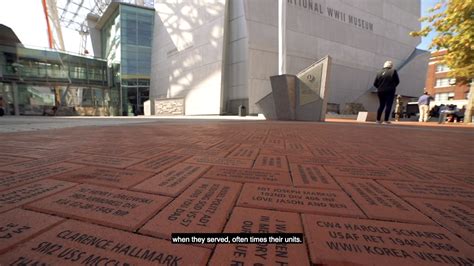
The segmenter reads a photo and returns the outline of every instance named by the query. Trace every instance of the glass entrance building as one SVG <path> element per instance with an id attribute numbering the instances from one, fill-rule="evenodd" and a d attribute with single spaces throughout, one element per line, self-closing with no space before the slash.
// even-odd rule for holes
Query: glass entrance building
<path id="1" fill-rule="evenodd" d="M 136 6 L 124 3 L 112 2 L 104 13 L 97 21 L 95 28 L 100 31 L 101 57 L 107 60 L 109 67 L 113 69 L 116 74 L 114 78 L 119 88 L 120 113 L 125 116 L 132 115 L 140 115 L 144 114 L 144 102 L 149 99 L 152 44 L 154 17 L 154 9 L 141 6 Z"/>
<path id="2" fill-rule="evenodd" d="M 88 24 L 94 49 L 94 57 L 86 56 L 81 56 L 49 49 L 38 49 L 24 47 L 10 28 L 2 26 L 1 32 L 8 32 L 10 37 L 15 41 L 7 43 L 0 37 L 0 96 L 2 96 L 7 114 L 26 115 L 39 115 L 44 114 L 56 107 L 60 115 L 112 115 L 131 116 L 144 114 L 144 103 L 150 98 L 150 80 L 152 49 L 152 43 L 155 9 L 147 7 L 118 2 L 111 2 L 101 17 L 88 16 Z"/>
<path id="3" fill-rule="evenodd" d="M 55 107 L 59 107 L 61 115 L 117 115 L 119 103 L 114 95 L 118 95 L 118 89 L 108 82 L 107 75 L 107 61 L 99 59 L 75 55 L 68 53 L 45 49 L 39 49 L 27 48 L 20 44 L 0 44 L 0 95 L 3 99 L 6 114 L 13 115 L 41 115 Z"/>

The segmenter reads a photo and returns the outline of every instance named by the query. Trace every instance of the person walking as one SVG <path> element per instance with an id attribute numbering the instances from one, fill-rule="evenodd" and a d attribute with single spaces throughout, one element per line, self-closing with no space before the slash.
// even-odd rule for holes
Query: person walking
<path id="1" fill-rule="evenodd" d="M 393 63 L 390 61 L 386 61 L 383 66 L 382 70 L 378 72 L 373 85 L 377 88 L 377 92 L 379 100 L 379 106 L 377 112 L 377 119 L 376 123 L 380 124 L 382 123 L 381 116 L 385 109 L 384 123 L 390 124 L 389 120 L 397 86 L 400 82 L 399 77 L 397 71 L 393 67 Z"/>
<path id="2" fill-rule="evenodd" d="M 0 117 L 4 115 L 5 113 L 4 108 L 3 104 L 4 106 L 3 100 L 3 96 L 0 96 Z"/>
<path id="3" fill-rule="evenodd" d="M 419 122 L 427 122 L 428 120 L 429 108 L 430 102 L 433 98 L 425 91 L 423 95 L 419 97 L 418 101 L 419 111 Z"/>

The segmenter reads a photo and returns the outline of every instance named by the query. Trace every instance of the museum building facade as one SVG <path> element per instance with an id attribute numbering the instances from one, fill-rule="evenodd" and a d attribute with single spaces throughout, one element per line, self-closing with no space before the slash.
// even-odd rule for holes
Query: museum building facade
<path id="1" fill-rule="evenodd" d="M 278 0 L 219 0 L 195 1 L 157 0 L 154 4 L 155 11 L 151 59 L 150 90 L 151 114 L 182 113 L 188 115 L 236 113 L 239 105 L 245 105 L 249 113 L 256 114 L 261 112 L 258 102 L 271 92 L 270 76 L 278 74 Z M 409 36 L 409 31 L 420 30 L 420 1 L 404 0 L 355 0 L 286 0 L 287 74 L 295 74 L 328 54 L 332 58 L 328 94 L 328 111 L 346 113 L 361 110 L 376 110 L 377 97 L 372 84 L 376 74 L 386 60 L 392 60 L 399 73 L 401 80 L 396 93 L 408 97 L 418 97 L 423 91 L 430 52 L 416 49 L 421 39 Z"/>

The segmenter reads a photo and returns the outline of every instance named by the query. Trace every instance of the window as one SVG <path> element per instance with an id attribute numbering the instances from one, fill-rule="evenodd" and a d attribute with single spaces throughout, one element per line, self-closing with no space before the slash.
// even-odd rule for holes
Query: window
<path id="1" fill-rule="evenodd" d="M 443 64 L 439 64 L 437 65 L 436 66 L 436 72 L 448 72 L 450 69 L 447 65 Z"/>
<path id="2" fill-rule="evenodd" d="M 435 101 L 443 101 L 454 100 L 454 96 L 455 96 L 454 92 L 447 92 L 445 93 L 439 93 L 435 94 Z"/>
<path id="3" fill-rule="evenodd" d="M 456 79 L 454 78 L 439 78 L 441 79 L 436 79 L 436 82 L 435 87 L 448 87 L 456 84 Z"/>

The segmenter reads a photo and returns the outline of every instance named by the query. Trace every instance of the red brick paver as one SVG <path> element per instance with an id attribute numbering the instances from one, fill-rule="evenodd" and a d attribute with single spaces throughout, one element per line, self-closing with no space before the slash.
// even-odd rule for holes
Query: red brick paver
<path id="1" fill-rule="evenodd" d="M 474 149 L 470 148 L 474 142 L 473 127 L 419 127 L 413 122 L 408 128 L 399 123 L 381 126 L 370 123 L 235 122 L 172 121 L 110 126 L 80 127 L 0 135 L 0 265 L 283 265 L 362 265 L 442 265 L 447 264 L 474 265 L 473 211 L 474 207 Z M 274 244 L 270 243 L 251 244 L 243 243 L 208 245 L 170 243 L 171 233 L 221 233 L 267 233 L 304 233 L 303 243 Z"/>
<path id="2" fill-rule="evenodd" d="M 312 263 L 325 265 L 338 264 L 355 264 L 362 265 L 375 264 L 392 265 L 432 265 L 436 263 L 470 265 L 474 260 L 473 248 L 459 238 L 442 227 L 377 221 L 371 220 L 303 214 L 303 224 L 307 238 Z"/>
<path id="3" fill-rule="evenodd" d="M 7 250 L 11 249 L 16 245 L 52 226 L 64 220 L 64 219 L 57 217 L 40 213 L 33 212 L 21 209 L 13 209 L 13 210 L 0 214 L 0 254 L 5 253 Z"/>
<path id="4" fill-rule="evenodd" d="M 80 185 L 57 194 L 29 204 L 26 208 L 34 210 L 96 223 L 102 224 L 108 226 L 131 231 L 135 230 L 152 216 L 168 202 L 171 198 L 161 196 L 101 187 L 90 185 Z"/>
<path id="5" fill-rule="evenodd" d="M 0 257 L 0 265 L 27 265 L 37 262 L 32 265 L 153 265 L 205 265 L 210 255 L 210 250 L 203 248 L 189 246 L 173 245 L 167 241 L 138 235 L 127 232 L 77 221 L 70 220 L 61 224 L 25 243 L 13 251 Z"/>

